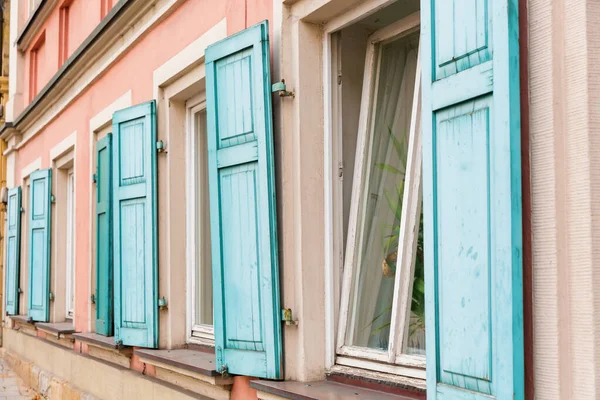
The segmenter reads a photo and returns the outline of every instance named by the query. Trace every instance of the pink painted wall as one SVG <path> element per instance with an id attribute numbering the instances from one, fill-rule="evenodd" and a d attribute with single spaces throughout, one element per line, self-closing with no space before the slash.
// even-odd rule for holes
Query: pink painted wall
<path id="1" fill-rule="evenodd" d="M 101 0 L 73 0 L 69 6 L 69 21 L 68 44 L 68 56 L 72 55 L 73 53 L 85 39 L 94 29 L 101 19 Z"/>
<path id="2" fill-rule="evenodd" d="M 40 32 L 45 32 L 46 37 L 45 52 L 43 59 L 38 61 L 39 73 L 37 86 L 38 92 L 45 86 L 58 70 L 61 66 L 59 63 L 59 48 L 60 8 L 69 2 L 68 56 L 72 55 L 74 51 L 78 48 L 99 23 L 101 20 L 101 2 L 104 0 L 65 0 L 59 2 L 44 24 Z M 37 40 L 39 33 L 25 52 L 26 77 L 29 78 L 29 69 L 31 65 L 31 51 Z M 19 0 L 25 4 L 22 14 L 20 25 L 23 26 L 29 15 L 27 10 L 28 0 Z M 24 87 L 25 93 L 29 94 L 29 89 L 30 83 L 27 78 Z M 30 101 L 29 96 L 25 96 L 26 107 Z"/>
<path id="3" fill-rule="evenodd" d="M 76 187 L 76 232 L 90 232 L 90 211 L 87 206 L 90 200 L 89 181 L 92 172 L 89 167 L 89 120 L 122 95 L 131 89 L 133 104 L 151 100 L 153 95 L 153 71 L 175 55 L 225 17 L 229 35 L 272 16 L 272 0 L 190 0 L 182 3 L 180 7 L 148 34 L 93 85 L 18 152 L 15 168 L 16 174 L 15 179 L 19 183 L 21 169 L 40 156 L 43 168 L 50 168 L 49 150 L 71 133 L 77 130 L 77 141 L 75 165 Z M 89 244 L 87 240 L 78 240 L 76 251 L 76 295 L 75 326 L 77 330 L 86 331 L 88 326 L 88 302 L 90 298 L 89 285 Z M 84 40 L 100 20 L 100 2 L 88 0 L 75 0 L 70 26 L 75 26 L 72 46 Z M 45 24 L 47 53 L 41 80 L 47 82 L 57 70 L 58 60 L 58 27 L 59 15 L 57 7 Z M 255 391 L 250 390 L 248 380 L 237 380 L 233 399 L 256 399 Z M 81 6 L 88 1 L 95 4 L 94 11 Z M 38 89 L 44 87 L 38 81 Z"/>

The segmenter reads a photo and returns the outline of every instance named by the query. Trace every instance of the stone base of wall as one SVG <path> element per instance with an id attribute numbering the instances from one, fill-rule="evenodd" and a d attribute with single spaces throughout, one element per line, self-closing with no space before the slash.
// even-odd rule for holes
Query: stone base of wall
<path id="1" fill-rule="evenodd" d="M 4 327 L 3 332 L 3 348 L 0 353 L 14 371 L 24 382 L 43 396 L 51 400 L 93 400 L 97 399 L 110 400 L 174 400 L 209 399 L 207 397 L 199 395 L 124 367 L 91 357 L 40 338 L 23 333 L 17 330 Z"/>
<path id="2" fill-rule="evenodd" d="M 17 355 L 5 349 L 0 349 L 0 355 L 20 378 L 31 388 L 44 398 L 50 400 L 96 400 L 97 398 L 89 394 L 82 391 L 78 388 L 47 371 L 41 369 L 32 362 L 21 358 Z"/>

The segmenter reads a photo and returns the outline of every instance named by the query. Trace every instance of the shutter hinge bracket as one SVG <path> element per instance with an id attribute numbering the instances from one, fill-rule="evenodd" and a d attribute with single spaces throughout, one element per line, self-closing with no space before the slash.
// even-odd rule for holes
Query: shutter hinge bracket
<path id="1" fill-rule="evenodd" d="M 120 339 L 115 342 L 115 344 L 117 349 L 119 350 L 124 348 L 123 341 Z"/>
<path id="2" fill-rule="evenodd" d="M 51 195 L 50 198 L 51 203 L 55 203 L 56 201 L 56 199 L 54 195 Z"/>
<path id="3" fill-rule="evenodd" d="M 164 141 L 160 140 L 156 142 L 156 149 L 158 153 L 165 153 L 166 155 L 167 151 L 165 149 Z"/>
<path id="4" fill-rule="evenodd" d="M 284 78 L 281 81 L 276 83 L 272 85 L 272 91 L 273 93 L 278 92 L 280 97 L 290 97 L 294 98 L 295 96 L 295 92 L 293 91 L 287 91 L 287 89 Z"/>
<path id="5" fill-rule="evenodd" d="M 18 294 L 23 293 L 22 289 L 20 287 L 17 289 L 17 293 L 20 293 Z"/>
<path id="6" fill-rule="evenodd" d="M 51 291 L 49 294 L 49 299 L 50 301 L 54 301 L 55 297 L 54 299 L 54 295 Z"/>
<path id="7" fill-rule="evenodd" d="M 95 173 L 92 175 L 92 179 L 95 184 L 97 181 L 97 174 Z"/>
<path id="8" fill-rule="evenodd" d="M 286 308 L 288 309 L 282 309 L 282 320 L 287 326 L 298 325 L 298 320 L 293 320 L 293 317 L 291 308 Z"/>
<path id="9" fill-rule="evenodd" d="M 160 310 L 165 310 L 168 308 L 168 304 L 167 301 L 165 297 L 163 297 L 158 300 L 158 306 Z"/>
<path id="10" fill-rule="evenodd" d="M 95 294 L 92 294 L 90 298 L 92 304 L 95 304 L 96 302 L 96 298 Z"/>

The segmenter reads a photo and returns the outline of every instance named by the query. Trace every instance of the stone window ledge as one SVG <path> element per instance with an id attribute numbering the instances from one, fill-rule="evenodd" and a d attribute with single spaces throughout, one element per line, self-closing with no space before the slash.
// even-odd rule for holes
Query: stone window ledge
<path id="1" fill-rule="evenodd" d="M 131 360 L 133 353 L 133 348 L 129 346 L 124 346 L 116 343 L 114 336 L 108 337 L 92 332 L 86 332 L 84 333 L 76 333 L 72 336 L 74 340 L 88 345 L 88 355 L 95 358 L 127 368 L 130 368 L 131 364 Z"/>
<path id="2" fill-rule="evenodd" d="M 11 328 L 22 332 L 31 336 L 37 336 L 36 332 L 35 323 L 26 315 L 9 315 L 10 320 L 12 321 Z"/>
<path id="3" fill-rule="evenodd" d="M 77 333 L 73 335 L 73 338 L 79 341 L 84 342 L 89 345 L 106 348 L 107 349 L 118 350 L 123 349 L 129 346 L 123 346 L 116 343 L 114 336 L 107 337 L 96 333 L 90 332 L 86 332 L 84 333 Z"/>
<path id="4" fill-rule="evenodd" d="M 328 381 L 306 382 L 305 383 L 293 381 L 274 381 L 254 380 L 250 382 L 250 386 L 257 390 L 259 399 L 264 400 L 280 400 L 284 399 L 295 400 L 317 400 L 326 398 L 334 400 L 353 400 L 357 399 L 366 400 L 408 400 L 423 399 L 422 395 L 403 395 L 387 393 L 382 391 L 367 389 L 360 387 Z"/>
<path id="5" fill-rule="evenodd" d="M 159 350 L 145 349 L 136 349 L 135 354 L 140 357 L 141 362 L 152 365 L 156 368 L 156 377 L 160 379 L 171 383 L 178 382 L 187 389 L 207 396 L 210 392 L 205 390 L 207 386 L 219 387 L 220 394 L 224 394 L 229 392 L 233 383 L 233 378 L 229 376 L 223 376 L 216 371 L 215 354 L 208 352 L 189 349 Z"/>
<path id="6" fill-rule="evenodd" d="M 35 323 L 35 327 L 39 330 L 59 338 L 62 336 L 72 335 L 76 332 L 72 323 L 73 322 L 64 322 L 60 323 Z"/>

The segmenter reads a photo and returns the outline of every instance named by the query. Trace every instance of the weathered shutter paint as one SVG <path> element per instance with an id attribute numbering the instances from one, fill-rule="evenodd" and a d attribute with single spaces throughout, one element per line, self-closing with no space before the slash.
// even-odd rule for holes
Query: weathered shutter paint
<path id="1" fill-rule="evenodd" d="M 156 103 L 152 101 L 115 112 L 113 116 L 113 139 L 112 143 L 113 165 L 113 240 L 115 305 L 114 309 L 115 323 L 114 327 L 116 340 L 125 345 L 156 348 L 158 344 L 158 330 L 157 233 L 156 140 Z"/>
<path id="2" fill-rule="evenodd" d="M 232 374 L 278 379 L 282 378 L 282 358 L 275 192 L 268 28 L 267 22 L 263 22 L 209 47 L 206 51 L 206 80 L 210 205 L 213 270 L 214 323 L 217 369 L 225 368 Z"/>
<path id="3" fill-rule="evenodd" d="M 422 0 L 423 70 L 424 200 L 425 223 L 427 358 L 427 393 L 429 399 L 524 399 L 524 382 L 522 299 L 522 264 L 520 134 L 518 28 L 517 0 L 496 1 L 484 0 Z"/>
<path id="4" fill-rule="evenodd" d="M 49 322 L 50 276 L 50 255 L 51 231 L 50 227 L 51 215 L 51 184 L 52 169 L 33 172 L 30 176 L 30 196 L 28 230 L 28 261 L 29 265 L 28 274 L 29 278 L 28 305 L 28 315 L 33 321 Z"/>
<path id="5" fill-rule="evenodd" d="M 114 323 L 113 304 L 113 255 L 112 208 L 112 135 L 109 134 L 97 142 L 96 153 L 97 166 L 96 171 L 96 326 L 96 333 L 107 336 L 112 336 Z"/>
<path id="6" fill-rule="evenodd" d="M 6 313 L 9 315 L 16 315 L 19 311 L 19 290 L 20 284 L 19 280 L 20 272 L 20 248 L 21 226 L 21 187 L 16 187 L 8 190 L 7 221 L 6 258 Z"/>

